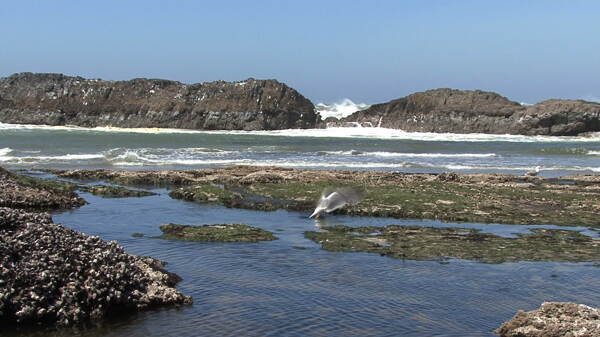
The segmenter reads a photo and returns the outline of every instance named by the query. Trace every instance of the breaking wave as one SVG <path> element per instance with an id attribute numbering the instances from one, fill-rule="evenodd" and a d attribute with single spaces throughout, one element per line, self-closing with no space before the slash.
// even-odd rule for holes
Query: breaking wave
<path id="1" fill-rule="evenodd" d="M 499 134 L 492 134 L 472 133 L 468 134 L 446 133 L 414 132 L 406 132 L 402 130 L 372 127 L 338 127 L 323 129 L 296 129 L 261 131 L 238 131 L 222 130 L 212 131 L 177 129 L 155 128 L 131 128 L 103 127 L 89 128 L 70 126 L 27 125 L 17 124 L 6 124 L 0 123 L 0 130 L 49 130 L 88 133 L 133 133 L 156 134 L 176 134 L 237 135 L 295 137 L 338 138 L 381 139 L 404 140 L 412 140 L 430 142 L 518 142 L 525 143 L 600 142 L 600 133 L 595 133 L 589 136 L 534 136 Z"/>
<path id="2" fill-rule="evenodd" d="M 348 151 L 321 151 L 317 153 L 321 155 L 364 156 L 369 156 L 393 158 L 463 158 L 483 158 L 496 157 L 497 155 L 493 153 L 423 153 L 411 153 L 389 152 L 375 151 L 377 152 L 363 152 L 355 150 Z"/>
<path id="3" fill-rule="evenodd" d="M 319 103 L 315 105 L 316 110 L 320 115 L 323 120 L 330 117 L 333 117 L 338 119 L 346 117 L 357 111 L 363 110 L 369 108 L 370 105 L 362 103 L 355 103 L 349 99 L 346 98 L 339 102 L 331 104 Z"/>

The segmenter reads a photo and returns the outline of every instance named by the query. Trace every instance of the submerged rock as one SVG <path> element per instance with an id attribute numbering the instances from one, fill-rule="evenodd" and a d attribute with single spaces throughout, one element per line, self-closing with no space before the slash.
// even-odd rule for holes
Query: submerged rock
<path id="1" fill-rule="evenodd" d="M 172 287 L 178 278 L 162 269 L 163 263 L 156 260 L 127 254 L 116 242 L 106 242 L 95 236 L 89 236 L 53 223 L 47 214 L 30 213 L 8 208 L 0 208 L 0 322 L 6 325 L 43 324 L 65 326 L 100 319 L 108 315 L 124 311 L 135 311 L 163 305 L 178 305 L 191 303 L 191 298 L 183 295 Z"/>
<path id="2" fill-rule="evenodd" d="M 118 186 L 98 185 L 92 185 L 90 186 L 83 186 L 79 187 L 79 190 L 87 192 L 107 198 L 117 198 L 138 197 L 142 197 L 156 195 L 156 193 L 140 190 L 133 190 Z"/>
<path id="3" fill-rule="evenodd" d="M 531 233 L 520 234 L 516 237 L 503 237 L 466 228 L 443 228 L 391 225 L 383 227 L 351 227 L 338 225 L 325 227 L 319 232 L 305 232 L 306 237 L 321 245 L 322 249 L 337 252 L 368 252 L 399 259 L 444 261 L 450 258 L 468 259 L 488 263 L 496 263 L 526 261 L 550 261 L 571 262 L 600 261 L 600 239 L 589 237 L 575 231 L 551 229 L 532 229 Z"/>
<path id="4" fill-rule="evenodd" d="M 187 85 L 179 82 L 159 79 L 135 79 L 127 81 L 108 81 L 52 74 L 19 73 L 0 79 L 0 121 L 6 123 L 44 124 L 53 125 L 74 125 L 88 127 L 104 126 L 145 128 L 150 127 L 214 130 L 265 130 L 315 127 L 318 117 L 314 105 L 297 91 L 275 80 L 258 80 L 250 78 L 244 81 L 234 82 L 217 81 Z"/>
<path id="5" fill-rule="evenodd" d="M 250 242 L 269 241 L 277 239 L 272 232 L 243 224 L 225 224 L 197 226 L 173 224 L 165 224 L 160 226 L 160 229 L 164 234 L 158 237 L 164 239 L 189 241 L 208 242 Z"/>
<path id="6" fill-rule="evenodd" d="M 600 131 L 600 103 L 577 100 L 565 100 L 557 99 L 547 100 L 531 106 L 526 106 L 510 100 L 496 93 L 477 90 L 456 90 L 444 88 L 415 93 L 383 104 L 374 104 L 369 108 L 355 113 L 338 121 L 329 121 L 328 126 L 344 126 L 351 124 L 362 126 L 377 126 L 415 132 L 480 133 L 568 136 Z"/>
<path id="7" fill-rule="evenodd" d="M 595 337 L 600 336 L 600 310 L 581 304 L 565 302 L 544 302 L 539 309 L 528 312 L 520 311 L 510 320 L 504 323 L 494 332 L 503 337 Z"/>

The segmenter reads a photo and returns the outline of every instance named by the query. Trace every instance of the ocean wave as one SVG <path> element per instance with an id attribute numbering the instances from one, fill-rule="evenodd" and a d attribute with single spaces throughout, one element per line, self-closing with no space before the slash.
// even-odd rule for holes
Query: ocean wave
<path id="1" fill-rule="evenodd" d="M 54 130 L 64 130 L 76 132 L 134 133 L 165 134 L 212 134 L 293 137 L 336 138 L 390 139 L 395 140 L 410 140 L 430 142 L 516 142 L 525 143 L 600 142 L 600 132 L 587 136 L 534 136 L 498 134 L 468 133 L 470 134 L 447 133 L 415 132 L 406 132 L 402 130 L 372 127 L 339 127 L 323 129 L 295 129 L 260 131 L 218 130 L 209 131 L 203 130 L 196 130 L 157 128 L 128 128 L 106 127 L 88 128 L 72 126 L 56 126 L 9 124 L 0 123 L 0 130 L 18 129 L 23 130 L 35 129 Z"/>
<path id="2" fill-rule="evenodd" d="M 318 154 L 323 155 L 333 155 L 370 156 L 392 158 L 483 158 L 496 157 L 497 155 L 493 153 L 411 153 L 389 152 L 378 151 L 374 152 L 363 152 L 355 150 L 351 150 L 349 151 L 319 151 Z"/>
<path id="3" fill-rule="evenodd" d="M 0 162 L 21 163 L 41 162 L 58 161 L 63 161 L 100 159 L 104 159 L 104 156 L 101 154 L 65 154 L 67 155 L 47 156 L 12 156 L 0 155 Z"/>
<path id="4" fill-rule="evenodd" d="M 319 103 L 315 105 L 316 110 L 320 115 L 323 120 L 330 117 L 333 117 L 338 119 L 346 117 L 350 115 L 355 112 L 366 109 L 370 107 L 370 105 L 362 103 L 355 103 L 349 99 L 346 98 L 338 102 L 330 104 L 323 103 Z"/>
<path id="5" fill-rule="evenodd" d="M 13 151 L 11 148 L 0 148 L 0 157 L 5 156 L 9 154 Z"/>
<path id="6" fill-rule="evenodd" d="M 600 151 L 593 151 L 591 150 L 587 152 L 588 155 L 599 156 L 600 156 Z"/>

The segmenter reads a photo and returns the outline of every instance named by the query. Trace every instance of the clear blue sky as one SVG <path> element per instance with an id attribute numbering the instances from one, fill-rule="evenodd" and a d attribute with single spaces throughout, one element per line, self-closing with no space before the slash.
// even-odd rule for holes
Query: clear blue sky
<path id="1" fill-rule="evenodd" d="M 599 99 L 600 95 L 600 1 L 503 0 L 483 1 L 320 0 L 158 1 L 66 1 L 0 0 L 0 77 L 21 71 L 41 72 L 58 72 L 70 75 L 117 80 L 139 77 L 164 78 L 190 83 L 217 80 L 240 80 L 249 77 L 278 79 L 297 89 L 314 102 L 332 102 L 347 97 L 357 102 L 376 103 L 407 95 L 413 92 L 439 87 L 492 90 L 515 100 L 533 103 L 550 97 Z"/>

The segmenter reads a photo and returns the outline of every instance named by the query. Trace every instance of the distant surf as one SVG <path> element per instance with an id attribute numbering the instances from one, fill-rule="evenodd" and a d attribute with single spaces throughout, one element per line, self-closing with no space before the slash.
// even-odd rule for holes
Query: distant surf
<path id="1" fill-rule="evenodd" d="M 338 119 L 346 117 L 350 115 L 355 112 L 369 108 L 370 106 L 369 104 L 361 103 L 355 103 L 351 100 L 346 98 L 338 102 L 330 104 L 322 103 L 317 103 L 315 107 L 317 111 L 320 115 L 323 120 L 330 117 L 333 117 Z"/>
<path id="2" fill-rule="evenodd" d="M 401 130 L 375 127 L 336 127 L 324 129 L 294 129 L 259 131 L 215 130 L 199 130 L 156 128 L 135 128 L 101 127 L 88 128 L 75 126 L 56 126 L 40 125 L 8 124 L 0 123 L 0 130 L 61 130 L 70 132 L 93 133 L 132 133 L 155 134 L 221 134 L 263 136 L 296 137 L 344 138 L 384 139 L 403 140 L 411 140 L 429 142 L 513 142 L 528 143 L 545 142 L 549 143 L 560 142 L 600 142 L 600 133 L 596 133 L 586 136 L 533 136 L 502 134 L 492 134 L 472 133 L 466 134 L 452 133 L 406 132 Z"/>

